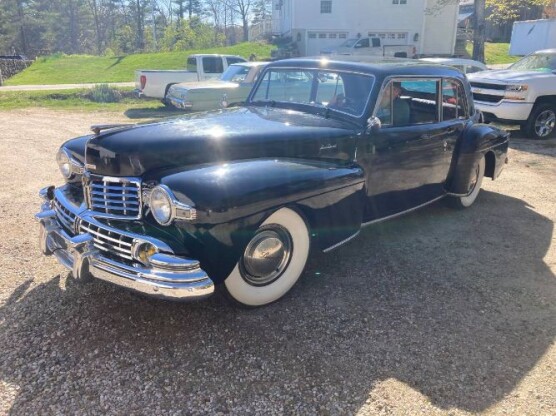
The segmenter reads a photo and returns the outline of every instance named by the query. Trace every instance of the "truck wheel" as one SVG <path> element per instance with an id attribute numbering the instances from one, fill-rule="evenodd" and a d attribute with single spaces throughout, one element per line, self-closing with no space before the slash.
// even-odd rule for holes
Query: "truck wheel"
<path id="1" fill-rule="evenodd" d="M 522 127 L 522 131 L 527 137 L 535 139 L 547 139 L 554 136 L 556 132 L 556 105 L 554 104 L 547 103 L 537 105 L 534 107 L 526 123 Z"/>
<path id="2" fill-rule="evenodd" d="M 168 93 L 171 86 L 176 84 L 170 84 L 168 85 L 167 85 L 165 90 L 164 97 L 161 101 L 166 107 L 171 108 L 172 106 L 172 104 L 168 98 Z"/>
<path id="3" fill-rule="evenodd" d="M 469 186 L 468 195 L 455 197 L 450 197 L 449 201 L 451 206 L 458 209 L 464 209 L 470 207 L 474 203 L 478 196 L 480 191 L 484 175 L 485 169 L 485 157 L 482 157 L 475 167 L 474 172 L 474 177 Z"/>
<path id="4" fill-rule="evenodd" d="M 243 305 L 252 307 L 266 305 L 279 299 L 287 293 L 297 281 L 304 269 L 309 254 L 310 242 L 308 228 L 301 216 L 291 209 L 282 208 L 271 215 L 259 228 L 248 244 L 243 255 L 225 281 L 225 287 L 229 295 L 236 301 Z"/>

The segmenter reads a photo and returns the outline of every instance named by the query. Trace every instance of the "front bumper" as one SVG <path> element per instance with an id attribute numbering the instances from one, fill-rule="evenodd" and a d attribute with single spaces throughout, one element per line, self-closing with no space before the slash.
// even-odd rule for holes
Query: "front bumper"
<path id="1" fill-rule="evenodd" d="M 475 101 L 475 108 L 479 109 L 484 114 L 486 121 L 498 121 L 504 123 L 509 123 L 514 122 L 519 123 L 527 120 L 534 105 L 533 103 L 502 100 L 498 103 L 493 104 L 477 101 Z"/>
<path id="2" fill-rule="evenodd" d="M 200 267 L 198 261 L 173 255 L 167 245 L 147 236 L 137 235 L 124 231 L 115 229 L 91 217 L 86 210 L 79 211 L 65 196 L 60 187 L 53 192 L 46 187 L 39 193 L 44 200 L 40 212 L 35 215 L 40 224 L 39 245 L 44 255 L 54 255 L 60 263 L 70 270 L 75 278 L 80 279 L 97 278 L 153 297 L 174 300 L 192 300 L 206 297 L 214 293 L 214 283 Z M 119 233 L 139 244 L 146 241 L 158 248 L 159 252 L 150 256 L 150 265 L 146 266 L 138 262 L 127 264 L 106 256 L 101 249 L 102 241 L 95 240 L 102 230 L 113 236 Z M 70 235 L 59 220 L 55 204 L 51 201 L 54 197 L 67 211 L 75 214 L 76 222 L 84 221 L 95 228 L 95 233 L 80 232 Z"/>

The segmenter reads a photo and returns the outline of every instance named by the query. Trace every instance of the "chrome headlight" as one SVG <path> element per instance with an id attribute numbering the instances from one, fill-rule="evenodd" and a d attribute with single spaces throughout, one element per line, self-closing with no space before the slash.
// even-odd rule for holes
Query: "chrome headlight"
<path id="1" fill-rule="evenodd" d="M 65 179 L 70 179 L 73 173 L 72 170 L 70 157 L 66 149 L 60 148 L 57 154 L 56 159 L 61 173 Z"/>
<path id="2" fill-rule="evenodd" d="M 158 223 L 164 226 L 168 225 L 175 219 L 187 220 L 191 221 L 197 219 L 197 213 L 194 208 L 177 200 L 170 189 L 164 185 L 158 185 L 151 190 L 149 201 L 149 206 L 153 216 Z"/>
<path id="3" fill-rule="evenodd" d="M 78 161 L 72 158 L 68 150 L 63 147 L 61 147 L 57 154 L 56 159 L 60 170 L 64 178 L 68 181 L 75 181 L 79 180 L 84 171 L 83 165 Z"/>
<path id="4" fill-rule="evenodd" d="M 165 188 L 166 187 L 158 186 L 152 190 L 150 197 L 150 203 L 149 203 L 152 214 L 156 221 L 162 225 L 167 225 L 171 222 L 172 218 L 172 200 L 168 192 Z"/>

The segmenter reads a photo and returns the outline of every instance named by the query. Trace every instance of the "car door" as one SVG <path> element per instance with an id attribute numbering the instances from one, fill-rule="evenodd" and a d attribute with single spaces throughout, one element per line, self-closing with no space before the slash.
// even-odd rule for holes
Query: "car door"
<path id="1" fill-rule="evenodd" d="M 399 78 L 390 80 L 383 89 L 374 113 L 382 122 L 382 127 L 365 138 L 364 159 L 366 174 L 368 208 L 367 216 L 369 221 L 401 213 L 429 202 L 444 195 L 444 186 L 449 170 L 451 158 L 446 156 L 453 151 L 455 132 L 454 128 L 442 120 L 441 87 L 441 78 L 407 79 Z"/>

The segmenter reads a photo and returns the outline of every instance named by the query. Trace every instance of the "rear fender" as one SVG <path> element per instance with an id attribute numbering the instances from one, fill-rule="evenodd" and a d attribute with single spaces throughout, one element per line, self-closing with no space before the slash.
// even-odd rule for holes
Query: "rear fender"
<path id="1" fill-rule="evenodd" d="M 504 164 L 507 160 L 507 154 L 509 142 L 509 133 L 492 126 L 484 124 L 474 124 L 466 129 L 457 145 L 448 183 L 447 188 L 448 193 L 462 196 L 467 194 L 475 173 L 474 169 L 479 160 L 486 156 L 488 164 L 486 174 L 494 179 L 498 176 Z"/>

